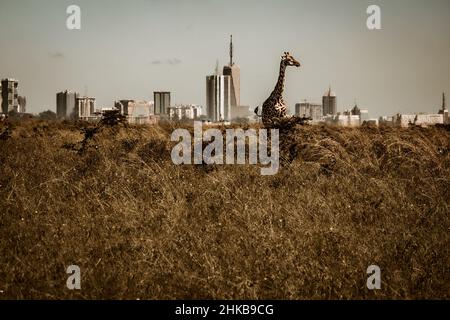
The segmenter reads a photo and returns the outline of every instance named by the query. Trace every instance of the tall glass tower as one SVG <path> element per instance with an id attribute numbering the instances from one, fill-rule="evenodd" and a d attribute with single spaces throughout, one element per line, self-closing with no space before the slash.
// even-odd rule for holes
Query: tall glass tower
<path id="1" fill-rule="evenodd" d="M 223 121 L 230 121 L 231 116 L 230 95 L 231 80 L 230 76 L 220 75 L 211 75 L 206 77 L 206 99 L 207 115 L 210 121 L 214 122 Z"/>

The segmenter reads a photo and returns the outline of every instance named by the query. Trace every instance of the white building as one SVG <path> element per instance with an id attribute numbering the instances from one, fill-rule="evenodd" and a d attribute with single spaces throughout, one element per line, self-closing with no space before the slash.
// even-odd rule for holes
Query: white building
<path id="1" fill-rule="evenodd" d="M 444 124 L 445 116 L 444 114 L 411 114 L 407 115 L 401 114 L 397 114 L 395 118 L 395 125 L 402 127 L 407 127 L 410 125 L 427 126 L 429 125 Z"/>
<path id="2" fill-rule="evenodd" d="M 1 92 L 1 108 L 0 113 L 7 114 L 12 111 L 21 113 L 25 112 L 24 108 L 20 108 L 19 101 L 18 88 L 19 84 L 18 80 L 17 80 L 11 78 L 1 79 L 0 94 Z"/>
<path id="3" fill-rule="evenodd" d="M 169 118 L 173 120 L 177 120 L 188 119 L 192 120 L 197 118 L 197 117 L 201 115 L 201 108 L 195 105 L 191 104 L 189 105 L 177 105 L 169 107 Z"/>
<path id="4" fill-rule="evenodd" d="M 114 103 L 114 108 L 120 110 L 121 114 L 125 115 L 128 123 L 133 124 L 154 124 L 158 122 L 159 117 L 154 114 L 154 101 L 136 100 L 119 100 Z"/>
<path id="5" fill-rule="evenodd" d="M 207 116 L 209 120 L 213 122 L 226 121 L 231 121 L 231 76 L 215 75 L 211 75 L 206 77 L 206 106 Z"/>
<path id="6" fill-rule="evenodd" d="M 361 109 L 360 112 L 359 116 L 360 118 L 360 124 L 362 124 L 366 121 L 369 121 L 370 119 L 369 115 L 369 111 L 366 109 Z"/>
<path id="7" fill-rule="evenodd" d="M 322 120 L 323 112 L 323 105 L 318 103 L 314 103 L 305 101 L 300 103 L 295 104 L 295 115 L 301 117 L 308 117 L 312 119 L 312 122 L 317 122 L 321 120 Z"/>
<path id="8" fill-rule="evenodd" d="M 379 125 L 394 126 L 395 124 L 396 119 L 395 116 L 380 116 L 378 120 Z"/>
<path id="9" fill-rule="evenodd" d="M 442 114 L 417 114 L 415 120 L 414 124 L 417 125 L 424 126 L 440 124 L 444 124 L 444 118 Z"/>
<path id="10" fill-rule="evenodd" d="M 99 117 L 97 116 L 95 110 L 95 98 L 91 97 L 76 97 L 76 104 L 78 112 L 78 119 L 83 120 L 95 120 Z"/>
<path id="11" fill-rule="evenodd" d="M 356 127 L 360 125 L 361 121 L 360 122 L 360 117 L 359 115 L 345 114 L 343 115 L 338 115 L 337 117 L 337 121 L 339 125 L 343 126 L 352 127 Z"/>
<path id="12" fill-rule="evenodd" d="M 324 119 L 326 123 L 347 127 L 356 127 L 360 125 L 360 116 L 358 115 L 353 115 L 349 112 L 345 112 L 344 114 L 330 115 L 324 116 Z"/>

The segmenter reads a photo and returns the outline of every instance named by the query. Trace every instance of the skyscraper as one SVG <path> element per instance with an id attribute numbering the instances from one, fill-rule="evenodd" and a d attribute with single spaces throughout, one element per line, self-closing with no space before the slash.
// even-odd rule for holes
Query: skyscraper
<path id="1" fill-rule="evenodd" d="M 210 120 L 214 122 L 221 121 L 230 121 L 231 116 L 230 112 L 231 107 L 230 103 L 231 93 L 231 77 L 226 75 L 211 75 L 206 77 L 206 101 L 207 115 Z"/>
<path id="2" fill-rule="evenodd" d="M 171 96 L 170 92 L 160 91 L 158 92 L 154 92 L 154 114 L 157 115 L 168 115 L 169 113 L 169 108 L 171 104 Z"/>
<path id="3" fill-rule="evenodd" d="M 230 105 L 234 107 L 235 106 L 240 106 L 240 69 L 233 61 L 233 49 L 232 34 L 230 40 L 230 48 L 229 52 L 230 56 L 230 60 L 229 65 L 223 67 L 223 76 L 230 76 L 231 86 L 231 92 L 230 94 L 231 98 Z"/>
<path id="4" fill-rule="evenodd" d="M 78 112 L 76 99 L 77 99 L 79 95 L 78 93 L 66 90 L 67 91 L 57 93 L 56 97 L 57 109 L 57 117 L 61 119 L 77 119 L 79 115 Z"/>
<path id="5" fill-rule="evenodd" d="M 14 79 L 2 79 L 1 82 L 1 86 L 2 102 L 1 109 L 2 113 L 7 114 L 11 111 L 20 112 L 19 108 L 18 95 L 18 81 Z"/>
<path id="6" fill-rule="evenodd" d="M 335 93 L 331 90 L 331 86 L 324 94 L 322 98 L 323 114 L 324 116 L 329 115 L 336 115 L 337 113 L 336 101 L 336 97 Z"/>

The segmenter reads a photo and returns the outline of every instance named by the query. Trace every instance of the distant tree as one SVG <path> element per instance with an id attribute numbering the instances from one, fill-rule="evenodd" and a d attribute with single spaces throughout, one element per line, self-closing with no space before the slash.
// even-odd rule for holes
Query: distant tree
<path id="1" fill-rule="evenodd" d="M 33 118 L 33 115 L 28 113 L 20 113 L 15 110 L 10 110 L 7 115 L 8 118 L 11 119 L 26 119 Z"/>
<path id="2" fill-rule="evenodd" d="M 43 120 L 56 120 L 57 118 L 57 117 L 56 113 L 50 110 L 49 110 L 39 113 L 38 117 Z"/>

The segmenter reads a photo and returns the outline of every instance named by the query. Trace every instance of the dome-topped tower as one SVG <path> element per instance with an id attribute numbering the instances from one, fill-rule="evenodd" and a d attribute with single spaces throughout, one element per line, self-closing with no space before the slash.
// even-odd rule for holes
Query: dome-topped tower
<path id="1" fill-rule="evenodd" d="M 361 114 L 361 110 L 360 109 L 355 102 L 355 106 L 351 109 L 351 114 L 354 115 L 359 115 Z"/>

